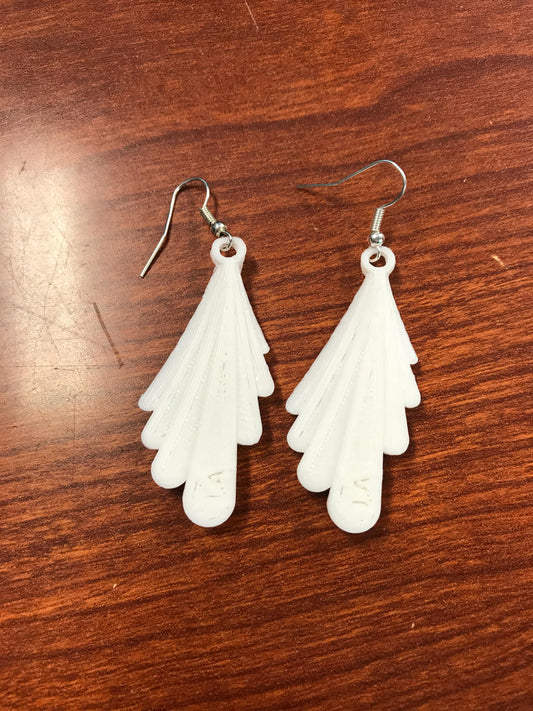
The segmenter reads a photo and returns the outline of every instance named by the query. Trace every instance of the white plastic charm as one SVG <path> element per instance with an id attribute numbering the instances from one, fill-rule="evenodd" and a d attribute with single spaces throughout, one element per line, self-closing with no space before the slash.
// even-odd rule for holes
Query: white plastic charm
<path id="1" fill-rule="evenodd" d="M 405 408 L 420 404 L 420 395 L 410 365 L 418 361 L 396 306 L 389 282 L 389 276 L 395 265 L 395 256 L 389 248 L 382 246 L 380 250 L 386 261 L 385 267 L 376 267 L 369 260 L 377 251 L 375 247 L 366 248 L 361 257 L 361 266 L 365 278 L 350 306 L 327 343 L 287 402 L 287 411 L 298 416 L 288 434 L 288 443 L 293 450 L 304 453 L 297 470 L 299 482 L 309 491 L 318 492 L 330 489 L 327 504 L 328 513 L 338 528 L 351 533 L 365 532 L 376 523 L 380 515 L 383 462 L 383 454 L 403 454 L 409 445 Z"/>
<path id="2" fill-rule="evenodd" d="M 272 395 L 274 384 L 264 357 L 269 349 L 252 309 L 241 278 L 241 272 L 246 252 L 245 242 L 233 236 L 234 257 L 224 257 L 219 250 L 228 241 L 224 236 L 213 241 L 211 255 L 215 268 L 202 299 L 177 345 L 156 377 L 139 401 L 140 409 L 153 412 L 142 433 L 143 445 L 158 451 L 150 468 L 155 482 L 163 488 L 175 488 L 184 483 L 183 504 L 185 512 L 191 521 L 203 527 L 217 526 L 228 519 L 235 507 L 236 489 L 237 444 L 250 445 L 258 442 L 262 433 L 262 425 L 257 397 Z"/>

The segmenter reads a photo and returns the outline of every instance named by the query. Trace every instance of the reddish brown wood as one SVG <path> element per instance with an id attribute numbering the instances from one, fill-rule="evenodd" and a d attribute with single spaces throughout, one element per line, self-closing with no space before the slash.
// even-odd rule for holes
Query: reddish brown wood
<path id="1" fill-rule="evenodd" d="M 2 605 L 2 709 L 358 709 L 530 709 L 527 634 L 531 624 L 529 499 L 531 278 L 530 222 L 530 14 L 526 3 L 515 1 L 330 3 L 287 2 L 135 3 L 23 2 L 3 0 L 0 68 L 2 316 Z M 210 275 L 209 235 L 197 213 L 201 193 L 192 189 L 181 195 L 170 243 L 145 282 L 137 275 L 161 233 L 172 188 L 182 179 L 199 173 L 211 182 L 220 215 L 249 245 L 244 277 L 256 312 L 272 348 L 269 360 L 278 389 L 262 406 L 265 433 L 260 445 L 240 450 L 237 512 L 220 530 L 199 530 L 182 514 L 181 491 L 167 492 L 151 483 L 149 453 L 139 442 L 145 416 L 135 405 L 189 320 Z M 297 182 L 335 179 L 380 156 L 397 160 L 409 176 L 407 196 L 387 214 L 383 226 L 398 261 L 392 287 L 421 362 L 416 371 L 424 404 L 408 415 L 413 444 L 405 456 L 386 459 L 383 516 L 374 530 L 357 538 L 338 531 L 325 514 L 325 497 L 304 492 L 294 477 L 298 460 L 284 439 L 292 421 L 283 404 L 332 331 L 361 281 L 358 263 L 376 202 L 396 190 L 396 179 L 385 169 L 372 171 L 333 192 L 298 192 Z"/>

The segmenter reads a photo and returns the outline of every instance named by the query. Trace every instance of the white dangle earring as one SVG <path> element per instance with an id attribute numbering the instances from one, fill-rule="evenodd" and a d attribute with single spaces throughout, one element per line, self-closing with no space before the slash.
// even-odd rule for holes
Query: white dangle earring
<path id="1" fill-rule="evenodd" d="M 237 444 L 250 445 L 258 442 L 263 433 L 258 398 L 272 395 L 274 384 L 264 357 L 269 348 L 254 314 L 242 281 L 241 272 L 246 252 L 244 240 L 230 234 L 225 225 L 214 218 L 207 206 L 210 195 L 209 186 L 203 178 L 194 177 L 184 181 L 174 190 L 164 234 L 139 276 L 144 277 L 167 238 L 177 195 L 184 186 L 194 181 L 202 182 L 207 190 L 201 212 L 215 238 L 210 251 L 215 267 L 202 299 L 172 353 L 139 401 L 139 408 L 153 412 L 142 431 L 142 442 L 148 448 L 158 450 L 151 467 L 153 479 L 162 488 L 175 488 L 184 483 L 183 506 L 187 517 L 200 527 L 218 526 L 228 519 L 235 507 L 236 491 Z M 233 256 L 223 256 L 232 248 L 236 251 Z"/>
<path id="2" fill-rule="evenodd" d="M 403 182 L 402 190 L 396 198 L 376 209 L 369 238 L 370 246 L 361 254 L 361 267 L 365 278 L 347 311 L 313 364 L 287 401 L 286 409 L 297 417 L 288 434 L 288 443 L 293 450 L 303 453 L 296 473 L 300 482 L 308 491 L 319 492 L 329 490 L 327 509 L 332 520 L 342 530 L 352 533 L 361 533 L 373 527 L 380 515 L 383 468 L 383 454 L 400 455 L 408 448 L 409 440 L 405 409 L 415 407 L 420 403 L 420 394 L 410 366 L 418 361 L 397 308 L 388 279 L 395 266 L 395 254 L 383 245 L 384 237 L 380 230 L 385 209 L 396 203 L 405 194 L 406 178 L 401 168 L 392 161 L 382 158 L 336 182 L 298 185 L 303 188 L 336 186 L 381 163 L 390 164 L 399 171 Z M 381 256 L 386 263 L 381 267 L 373 265 Z"/>

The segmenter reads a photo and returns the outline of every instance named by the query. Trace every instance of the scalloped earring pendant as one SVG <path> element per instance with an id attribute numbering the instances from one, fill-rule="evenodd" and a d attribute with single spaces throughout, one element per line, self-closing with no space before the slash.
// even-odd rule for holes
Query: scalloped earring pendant
<path id="1" fill-rule="evenodd" d="M 377 209 L 370 237 L 371 246 L 361 254 L 361 264 L 364 280 L 347 311 L 313 364 L 287 401 L 286 409 L 297 417 L 288 434 L 288 443 L 293 450 L 303 453 L 296 472 L 300 483 L 310 492 L 322 492 L 328 490 L 327 509 L 332 520 L 341 529 L 350 533 L 361 533 L 373 527 L 380 516 L 384 454 L 400 455 L 408 448 L 409 438 L 405 408 L 415 408 L 420 402 L 420 395 L 411 367 L 417 359 L 396 305 L 388 279 L 396 264 L 394 253 L 383 245 L 384 236 L 379 230 L 384 210 L 402 197 L 406 184 L 404 172 L 393 161 L 379 160 L 334 184 L 314 184 L 310 187 L 336 185 L 379 163 L 389 163 L 399 170 L 404 181 L 402 191 L 395 200 Z M 373 264 L 382 256 L 386 264 L 380 267 Z"/>
<path id="2" fill-rule="evenodd" d="M 212 244 L 211 253 L 214 270 L 201 301 L 176 346 L 159 372 L 139 400 L 139 408 L 152 413 L 142 432 L 142 442 L 148 448 L 158 450 L 150 468 L 154 481 L 162 488 L 175 488 L 184 484 L 183 505 L 185 513 L 192 522 L 203 527 L 218 526 L 227 520 L 234 510 L 236 498 L 237 446 L 257 444 L 263 432 L 258 398 L 272 395 L 274 384 L 264 357 L 269 348 L 250 304 L 241 276 L 246 250 L 244 240 L 231 236 L 224 224 L 216 221 L 207 208 L 210 188 L 202 178 L 192 178 L 181 183 L 174 193 L 165 232 L 141 275 L 145 274 L 166 238 L 177 193 L 184 185 L 194 180 L 201 181 L 206 186 L 206 198 L 200 211 L 217 237 Z M 232 257 L 223 255 L 232 248 L 236 251 Z"/>

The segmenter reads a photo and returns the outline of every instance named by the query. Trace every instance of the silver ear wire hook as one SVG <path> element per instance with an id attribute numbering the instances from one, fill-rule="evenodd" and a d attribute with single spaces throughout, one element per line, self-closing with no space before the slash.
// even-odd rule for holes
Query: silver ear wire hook
<path id="1" fill-rule="evenodd" d="M 194 181 L 198 181 L 204 184 L 206 191 L 204 202 L 199 211 L 216 238 L 222 237 L 226 237 L 228 241 L 221 249 L 224 251 L 231 249 L 233 238 L 227 229 L 226 225 L 215 218 L 207 207 L 207 204 L 210 198 L 210 191 L 209 186 L 205 179 L 198 177 L 192 177 L 185 180 L 176 187 L 172 196 L 168 215 L 164 231 L 157 245 L 140 274 L 141 279 L 144 277 L 163 246 L 167 238 L 177 197 L 181 189 L 187 184 Z"/>
<path id="2" fill-rule="evenodd" d="M 380 229 L 384 214 L 386 208 L 390 207 L 399 201 L 405 192 L 407 183 L 405 174 L 398 164 L 391 160 L 387 159 L 379 159 L 335 182 L 297 185 L 297 188 L 327 187 L 340 185 L 354 177 L 375 166 L 382 163 L 386 163 L 392 165 L 401 175 L 403 184 L 400 193 L 391 201 L 379 206 L 376 210 L 372 221 L 369 239 L 370 245 L 376 247 L 377 252 L 375 258 L 371 261 L 376 261 L 381 255 L 380 247 L 383 245 L 385 238 Z"/>

